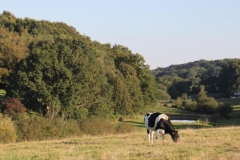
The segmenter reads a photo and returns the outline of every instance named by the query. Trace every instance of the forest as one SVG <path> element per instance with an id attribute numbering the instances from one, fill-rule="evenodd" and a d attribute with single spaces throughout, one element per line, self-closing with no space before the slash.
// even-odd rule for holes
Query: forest
<path id="1" fill-rule="evenodd" d="M 11 98 L 15 98 L 21 102 L 28 110 L 45 114 L 52 118 L 59 116 L 66 118 L 83 119 L 89 116 L 101 116 L 106 117 L 112 115 L 120 114 L 124 115 L 138 113 L 142 110 L 144 106 L 157 102 L 157 97 L 158 93 L 155 79 L 144 59 L 140 54 L 133 54 L 128 48 L 121 45 L 102 44 L 96 41 L 92 41 L 89 37 L 82 35 L 74 28 L 64 23 L 60 22 L 39 21 L 28 18 L 23 19 L 17 18 L 9 12 L 5 11 L 0 16 L 0 84 L 2 88 L 6 90 L 6 97 Z"/>
<path id="2" fill-rule="evenodd" d="M 29 18 L 18 18 L 8 11 L 4 11 L 0 16 L 0 88 L 6 92 L 0 108 L 3 115 L 11 116 L 12 120 L 17 120 L 16 125 L 18 129 L 18 139 L 23 140 L 31 139 L 31 134 L 37 137 L 37 124 L 45 125 L 47 135 L 50 128 L 61 124 L 64 129 L 63 134 L 71 134 L 66 132 L 66 125 L 76 131 L 75 124 L 71 124 L 61 123 L 62 121 L 73 120 L 82 125 L 85 119 L 94 117 L 111 118 L 118 115 L 126 115 L 143 114 L 147 110 L 149 106 L 154 105 L 163 100 L 172 100 L 173 106 L 207 113 L 214 113 L 214 112 L 226 113 L 230 112 L 231 108 L 223 104 L 219 105 L 213 97 L 208 97 L 208 93 L 220 93 L 224 98 L 234 96 L 235 93 L 240 91 L 240 59 L 228 59 L 211 61 L 201 60 L 179 65 L 174 65 L 164 68 L 157 68 L 152 71 L 146 63 L 143 56 L 138 53 L 134 53 L 128 48 L 121 45 L 103 44 L 97 41 L 92 41 L 90 37 L 83 35 L 73 27 L 61 22 L 51 22 L 43 20 L 37 20 Z M 193 95 L 199 95 L 196 101 L 188 100 Z M 26 112 L 28 116 L 19 116 Z M 225 108 L 220 112 L 218 109 Z M 50 124 L 47 120 L 52 120 Z M 55 133 L 61 132 L 51 131 Z"/>
<path id="3" fill-rule="evenodd" d="M 239 57 L 234 59 L 230 59 L 216 60 L 208 61 L 203 59 L 201 60 L 187 63 L 178 65 L 172 65 L 168 67 L 164 68 L 157 68 L 153 70 L 152 69 L 152 73 L 155 77 L 158 85 L 158 88 L 161 92 L 161 99 L 171 99 L 169 98 L 175 99 L 185 93 L 189 95 L 195 95 L 204 92 L 209 94 L 212 93 L 221 93 L 221 98 L 227 98 L 234 97 L 235 93 L 240 92 L 240 61 Z"/>

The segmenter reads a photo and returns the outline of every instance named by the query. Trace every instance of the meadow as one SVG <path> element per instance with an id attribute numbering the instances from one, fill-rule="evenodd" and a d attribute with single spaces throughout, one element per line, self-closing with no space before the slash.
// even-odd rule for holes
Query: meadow
<path id="1" fill-rule="evenodd" d="M 163 145 L 160 138 L 152 144 L 147 141 L 146 131 L 142 129 L 130 133 L 118 135 L 100 136 L 88 136 L 78 137 L 60 140 L 32 142 L 25 142 L 9 144 L 0 144 L 0 160 L 9 160 L 48 159 L 71 160 L 128 160 L 139 160 L 150 159 L 155 160 L 159 159 L 166 160 L 203 160 L 201 159 L 210 160 L 240 160 L 240 127 L 236 127 L 232 126 L 232 127 L 207 128 L 199 129 L 192 129 L 190 128 L 179 130 L 180 134 L 180 143 L 174 143 L 167 134 Z"/>

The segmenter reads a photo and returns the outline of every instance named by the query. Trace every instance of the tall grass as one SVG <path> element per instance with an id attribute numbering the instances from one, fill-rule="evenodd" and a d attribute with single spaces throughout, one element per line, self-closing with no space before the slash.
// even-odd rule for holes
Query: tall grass
<path id="1" fill-rule="evenodd" d="M 190 129 L 180 130 L 180 143 L 174 143 L 168 134 L 166 136 L 164 145 L 159 138 L 154 144 L 149 144 L 147 141 L 147 136 L 144 129 L 126 134 L 105 136 L 85 136 L 81 138 L 74 138 L 62 140 L 18 143 L 0 145 L 0 159 L 8 160 L 9 159 L 58 159 L 63 160 L 68 159 L 73 160 L 77 159 L 82 160 L 123 160 L 127 159 L 136 160 L 141 160 L 150 159 L 154 160 L 158 159 L 169 160 L 200 160 L 204 159 L 213 160 L 236 160 L 240 159 L 240 127 L 223 127 L 219 128 L 199 129 Z"/>

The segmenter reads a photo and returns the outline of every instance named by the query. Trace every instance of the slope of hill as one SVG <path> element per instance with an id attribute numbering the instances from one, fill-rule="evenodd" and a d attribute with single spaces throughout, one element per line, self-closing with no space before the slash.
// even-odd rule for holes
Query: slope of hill
<path id="1" fill-rule="evenodd" d="M 201 60 L 178 65 L 172 65 L 168 67 L 164 68 L 158 68 L 152 71 L 152 73 L 155 77 L 158 83 L 159 89 L 167 91 L 171 96 L 173 98 L 179 97 L 182 93 L 195 94 L 199 93 L 201 88 L 200 86 L 204 87 L 204 90 L 209 93 L 225 93 L 226 96 L 229 96 L 240 90 L 239 82 L 240 74 L 240 59 L 236 58 L 234 59 L 215 60 L 213 61 Z"/>

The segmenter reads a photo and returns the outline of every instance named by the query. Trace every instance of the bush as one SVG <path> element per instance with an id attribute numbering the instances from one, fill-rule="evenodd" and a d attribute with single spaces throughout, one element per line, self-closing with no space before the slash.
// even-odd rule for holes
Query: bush
<path id="1" fill-rule="evenodd" d="M 39 116 L 35 115 L 31 116 L 25 116 L 27 115 L 20 117 L 16 123 L 17 129 L 18 141 L 22 141 L 41 140 L 55 139 L 62 138 L 79 135 L 81 132 L 78 124 L 77 121 L 72 120 L 64 121 L 60 119 L 53 119 L 53 120 Z"/>
<path id="2" fill-rule="evenodd" d="M 17 138 L 17 136 L 15 126 L 11 119 L 12 118 L 6 117 L 2 117 L 4 118 L 0 118 L 0 143 L 7 143 L 16 142 Z"/>
<path id="3" fill-rule="evenodd" d="M 115 133 L 119 134 L 120 133 L 126 133 L 133 132 L 135 129 L 133 125 L 128 123 L 121 122 L 120 124 L 119 122 L 115 129 Z"/>
<path id="4" fill-rule="evenodd" d="M 106 135 L 113 134 L 115 129 L 113 125 L 114 124 L 112 124 L 106 120 L 99 118 L 93 117 L 95 118 L 89 118 L 82 122 L 81 127 L 81 129 L 85 134 L 97 136 L 95 135 Z"/>
<path id="5" fill-rule="evenodd" d="M 180 108 L 178 109 L 183 108 L 182 103 L 182 101 L 180 97 L 179 97 L 172 102 L 172 104 L 173 102 L 172 107 L 178 108 Z"/>
<path id="6" fill-rule="evenodd" d="M 192 111 L 195 111 L 197 108 L 197 102 L 196 101 L 188 100 L 186 103 L 186 109 L 188 109 Z"/>
<path id="7" fill-rule="evenodd" d="M 217 112 L 218 108 L 218 103 L 215 99 L 211 97 L 207 97 L 206 94 L 200 94 L 197 100 L 197 108 L 200 112 L 205 113 L 210 113 L 212 114 Z"/>
<path id="8" fill-rule="evenodd" d="M 19 116 L 17 115 L 24 113 L 26 109 L 25 108 L 25 107 L 18 99 L 14 98 L 5 98 L 2 102 L 1 109 L 1 113 L 6 114 L 10 116 L 14 119 L 15 119 Z"/>

